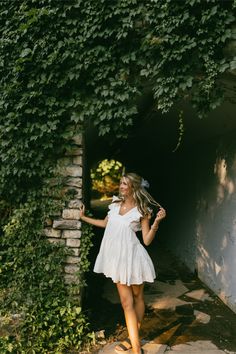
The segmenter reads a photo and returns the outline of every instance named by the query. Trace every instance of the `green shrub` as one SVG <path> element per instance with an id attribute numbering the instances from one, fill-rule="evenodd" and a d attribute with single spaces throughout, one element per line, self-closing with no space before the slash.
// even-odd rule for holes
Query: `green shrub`
<path id="1" fill-rule="evenodd" d="M 10 352 L 29 353 L 61 353 L 69 349 L 79 349 L 93 338 L 89 330 L 89 324 L 79 305 L 81 300 L 73 294 L 78 293 L 78 287 L 74 285 L 69 286 L 65 284 L 64 275 L 64 266 L 69 250 L 59 244 L 51 244 L 43 233 L 44 220 L 52 213 L 63 205 L 63 201 L 57 201 L 38 195 L 23 204 L 13 212 L 8 222 L 5 226 L 2 238 L 2 247 L 0 253 L 1 260 L 0 271 L 0 297 L 1 313 L 10 316 L 16 313 L 20 315 L 20 320 L 13 333 L 7 337 L 1 339 L 0 345 Z M 88 268 L 89 264 L 85 262 L 91 243 L 90 239 L 92 235 L 91 228 L 82 235 L 85 246 L 81 248 L 81 256 L 84 260 L 81 264 L 78 279 L 81 273 L 81 282 L 80 286 L 84 286 L 82 275 Z"/>

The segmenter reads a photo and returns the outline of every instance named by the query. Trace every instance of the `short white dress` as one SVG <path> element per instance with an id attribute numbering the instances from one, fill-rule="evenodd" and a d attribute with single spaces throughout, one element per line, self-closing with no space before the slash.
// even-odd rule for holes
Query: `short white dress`
<path id="1" fill-rule="evenodd" d="M 118 283 L 125 284 L 129 286 L 133 284 L 141 284 L 145 282 L 153 282 L 156 276 L 152 261 L 146 250 L 140 242 L 136 235 L 137 231 L 141 230 L 141 224 L 140 220 L 142 216 L 136 206 L 123 215 L 119 215 L 120 207 L 120 202 L 113 202 L 120 199 L 113 197 L 112 203 L 109 205 L 108 220 L 103 238 L 93 271 L 97 273 L 102 273 L 107 277 L 111 278 L 114 283 Z"/>

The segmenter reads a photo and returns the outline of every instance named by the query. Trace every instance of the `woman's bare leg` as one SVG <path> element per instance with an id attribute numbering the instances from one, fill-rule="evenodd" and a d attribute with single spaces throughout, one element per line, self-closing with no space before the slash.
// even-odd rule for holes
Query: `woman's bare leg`
<path id="1" fill-rule="evenodd" d="M 132 347 L 133 353 L 135 354 L 139 354 L 141 350 L 139 336 L 138 319 L 136 314 L 134 300 L 134 296 L 133 291 L 131 286 L 129 286 L 117 283 L 117 287 L 124 312 L 127 328 Z"/>
<path id="2" fill-rule="evenodd" d="M 140 284 L 142 285 L 132 285 L 133 296 L 134 300 L 134 306 L 136 314 L 138 321 L 138 327 L 140 330 L 142 320 L 143 320 L 144 315 L 145 311 L 145 307 L 143 291 L 144 289 L 144 284 Z"/>

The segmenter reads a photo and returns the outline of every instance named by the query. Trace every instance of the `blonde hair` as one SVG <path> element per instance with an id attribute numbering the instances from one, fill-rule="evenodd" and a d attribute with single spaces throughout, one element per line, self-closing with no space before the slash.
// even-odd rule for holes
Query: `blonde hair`
<path id="1" fill-rule="evenodd" d="M 121 177 L 127 178 L 130 182 L 133 193 L 133 197 L 139 211 L 143 216 L 152 214 L 152 210 L 150 207 L 151 205 L 159 207 L 161 207 L 161 205 L 157 202 L 155 200 L 147 191 L 144 187 L 145 184 L 143 178 L 135 173 L 126 173 Z M 119 199 L 122 199 L 121 195 Z"/>

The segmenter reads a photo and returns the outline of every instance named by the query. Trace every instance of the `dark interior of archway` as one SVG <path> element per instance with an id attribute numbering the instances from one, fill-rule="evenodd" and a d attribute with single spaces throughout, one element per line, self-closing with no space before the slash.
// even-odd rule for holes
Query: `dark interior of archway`
<path id="1" fill-rule="evenodd" d="M 151 95 L 147 94 L 139 101 L 139 115 L 130 129 L 127 139 L 119 140 L 109 136 L 105 137 L 99 137 L 96 128 L 92 127 L 87 128 L 85 143 L 85 166 L 86 174 L 85 193 L 88 204 L 90 198 L 89 169 L 105 158 L 119 160 L 126 167 L 126 171 L 138 173 L 150 183 L 149 192 L 154 196 L 156 200 L 168 210 L 168 217 L 165 222 L 165 228 L 175 229 L 174 221 L 180 217 L 187 196 L 196 193 L 195 186 L 204 180 L 204 169 L 210 154 L 214 160 L 218 142 L 221 136 L 234 135 L 236 130 L 235 105 L 228 101 L 211 113 L 205 118 L 199 119 L 190 104 L 182 103 L 177 104 L 165 115 L 155 110 Z M 179 147 L 175 150 L 179 137 L 179 112 L 183 110 L 184 133 Z M 188 209 L 191 210 L 191 202 Z"/>
<path id="2" fill-rule="evenodd" d="M 162 115 L 154 109 L 151 96 L 147 95 L 139 102 L 139 116 L 130 130 L 128 138 L 123 140 L 116 140 L 110 137 L 99 137 L 95 128 L 90 126 L 87 130 L 85 140 L 85 169 L 88 177 L 90 168 L 95 166 L 100 161 L 106 158 L 120 160 L 129 172 L 136 172 L 149 181 L 150 185 L 149 191 L 160 204 L 167 209 L 167 217 L 161 226 L 157 237 L 150 247 L 150 253 L 155 256 L 155 249 L 162 243 L 168 246 L 168 240 L 173 239 L 177 244 L 183 222 L 188 225 L 188 230 L 194 232 L 195 195 L 199 184 L 204 184 L 204 180 L 207 176 L 204 171 L 209 168 L 209 158 L 213 166 L 218 143 L 221 136 L 235 136 L 236 126 L 234 105 L 227 102 L 203 119 L 199 119 L 190 105 L 180 103 L 174 107 L 168 114 Z M 102 278 L 91 271 L 88 276 L 89 282 L 89 294 L 92 299 L 96 298 L 97 294 L 102 291 Z M 92 269 L 102 237 L 103 230 L 97 229 L 93 248 L 90 255 L 91 267 Z M 182 109 L 183 113 L 184 127 L 184 134 L 179 148 L 175 151 L 179 136 L 179 113 Z M 93 210 L 95 217 L 105 217 L 106 210 Z M 85 193 L 88 203 L 89 197 L 89 177 L 85 186 Z M 123 313 L 117 312 L 121 318 Z"/>

